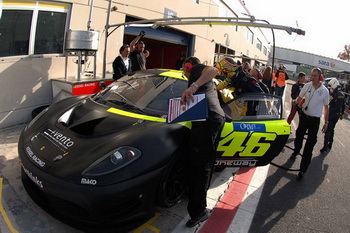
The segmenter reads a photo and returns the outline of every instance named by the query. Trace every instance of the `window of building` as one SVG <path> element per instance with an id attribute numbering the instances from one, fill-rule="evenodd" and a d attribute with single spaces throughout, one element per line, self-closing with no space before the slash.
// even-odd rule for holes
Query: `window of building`
<path id="1" fill-rule="evenodd" d="M 261 41 L 257 38 L 257 42 L 256 45 L 257 49 L 261 51 L 262 49 L 262 45 Z"/>
<path id="2" fill-rule="evenodd" d="M 265 45 L 263 48 L 263 53 L 266 57 L 267 53 L 267 47 Z"/>
<path id="3" fill-rule="evenodd" d="M 67 29 L 67 19 L 70 7 L 71 5 L 36 1 L 17 2 L 19 1 L 4 1 L 0 9 L 0 57 L 40 54 L 52 54 L 63 53 L 65 33 Z"/>
<path id="4" fill-rule="evenodd" d="M 35 54 L 56 53 L 62 53 L 63 51 L 64 38 L 66 19 L 66 13 L 55 12 L 39 11 L 36 31 L 34 51 Z"/>
<path id="5" fill-rule="evenodd" d="M 6 56 L 17 55 L 27 55 L 29 50 L 29 46 L 30 30 L 32 16 L 33 12 L 26 10 L 4 10 L 2 13 L 0 23 L 0 57 Z"/>
<path id="6" fill-rule="evenodd" d="M 253 44 L 254 36 L 253 32 L 248 28 L 247 29 L 246 39 L 252 44 Z"/>

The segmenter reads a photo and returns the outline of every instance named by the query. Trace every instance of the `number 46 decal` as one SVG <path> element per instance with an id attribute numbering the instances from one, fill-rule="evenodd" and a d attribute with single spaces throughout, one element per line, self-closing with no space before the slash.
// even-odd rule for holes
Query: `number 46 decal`
<path id="1" fill-rule="evenodd" d="M 257 132 L 249 132 L 235 131 L 229 135 L 221 140 L 216 151 L 220 151 L 225 152 L 220 156 L 225 157 L 229 157 L 227 156 L 233 157 L 237 152 L 240 157 L 248 156 L 252 156 L 259 157 L 264 156 L 272 144 L 268 142 L 260 142 L 263 141 L 274 141 L 277 137 L 275 133 Z"/>

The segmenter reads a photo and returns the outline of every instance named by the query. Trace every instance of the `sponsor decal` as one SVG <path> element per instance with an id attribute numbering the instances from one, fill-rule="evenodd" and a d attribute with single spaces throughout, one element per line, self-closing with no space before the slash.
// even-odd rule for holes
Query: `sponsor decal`
<path id="1" fill-rule="evenodd" d="M 257 160 L 217 160 L 215 164 L 216 165 L 224 165 L 230 167 L 242 166 L 255 167 L 256 165 Z"/>
<path id="2" fill-rule="evenodd" d="M 97 184 L 97 180 L 85 178 L 81 178 L 81 184 L 96 185 Z"/>
<path id="3" fill-rule="evenodd" d="M 23 169 L 29 178 L 37 185 L 41 188 L 43 189 L 44 188 L 43 184 L 41 180 L 39 180 L 37 176 L 33 175 L 33 173 L 31 172 L 23 166 L 22 165 Z"/>
<path id="4" fill-rule="evenodd" d="M 45 166 L 45 162 L 41 160 L 41 159 L 36 156 L 29 146 L 28 145 L 25 149 L 27 153 L 27 154 L 31 159 L 33 161 L 41 167 L 44 167 Z"/>
<path id="5" fill-rule="evenodd" d="M 262 132 L 266 132 L 266 128 L 265 124 L 251 123 L 233 123 L 234 125 L 234 130 L 237 131 L 249 131 Z"/>
<path id="6" fill-rule="evenodd" d="M 257 132 L 234 131 L 224 138 L 222 138 L 219 142 L 217 149 L 218 152 L 223 152 L 222 157 L 231 157 L 235 156 L 244 157 L 260 157 L 264 156 L 271 147 L 271 143 L 275 140 L 277 136 L 275 133 Z"/>
<path id="7" fill-rule="evenodd" d="M 68 137 L 56 130 L 49 129 L 43 133 L 44 135 L 52 140 L 61 146 L 66 149 L 73 146 L 74 145 L 74 141 L 70 140 L 72 139 Z"/>

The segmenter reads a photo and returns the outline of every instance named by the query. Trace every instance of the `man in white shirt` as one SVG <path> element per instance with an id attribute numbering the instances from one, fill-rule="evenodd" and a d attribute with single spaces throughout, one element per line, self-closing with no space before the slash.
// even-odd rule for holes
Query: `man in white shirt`
<path id="1" fill-rule="evenodd" d="M 113 69 L 114 73 L 113 75 L 113 79 L 116 80 L 130 73 L 131 73 L 131 63 L 129 58 L 130 50 L 130 46 L 127 44 L 123 44 L 125 45 L 122 45 L 119 51 L 120 53 L 120 55 L 116 57 L 113 63 Z"/>
<path id="2" fill-rule="evenodd" d="M 304 148 L 301 162 L 300 167 L 300 171 L 298 174 L 297 179 L 300 180 L 302 179 L 311 161 L 313 149 L 317 141 L 317 135 L 319 128 L 321 117 L 323 112 L 324 120 L 324 124 L 322 128 L 323 133 L 326 131 L 328 122 L 329 108 L 329 94 L 328 90 L 322 83 L 323 78 L 321 70 L 318 68 L 314 68 L 311 72 L 311 82 L 305 84 L 296 100 L 296 104 L 298 104 L 302 109 L 294 143 L 294 152 L 290 158 L 294 160 L 299 153 L 302 147 L 304 137 L 307 131 L 308 133 L 307 139 Z"/>

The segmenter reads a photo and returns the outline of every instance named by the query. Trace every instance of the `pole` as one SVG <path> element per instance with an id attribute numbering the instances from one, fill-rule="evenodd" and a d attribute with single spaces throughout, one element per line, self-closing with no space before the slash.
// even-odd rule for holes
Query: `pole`
<path id="1" fill-rule="evenodd" d="M 109 0 L 109 3 L 107 11 L 107 16 L 105 28 L 105 42 L 104 51 L 103 62 L 103 66 L 102 79 L 105 79 L 106 77 L 106 65 L 107 53 L 107 49 L 108 35 L 109 35 L 108 33 L 110 17 L 111 10 L 112 0 Z"/>
<path id="2" fill-rule="evenodd" d="M 93 9 L 94 4 L 94 0 L 91 0 L 90 10 L 89 15 L 89 17 L 87 25 L 87 29 L 89 32 L 91 28 L 91 24 L 92 20 L 91 22 Z"/>

